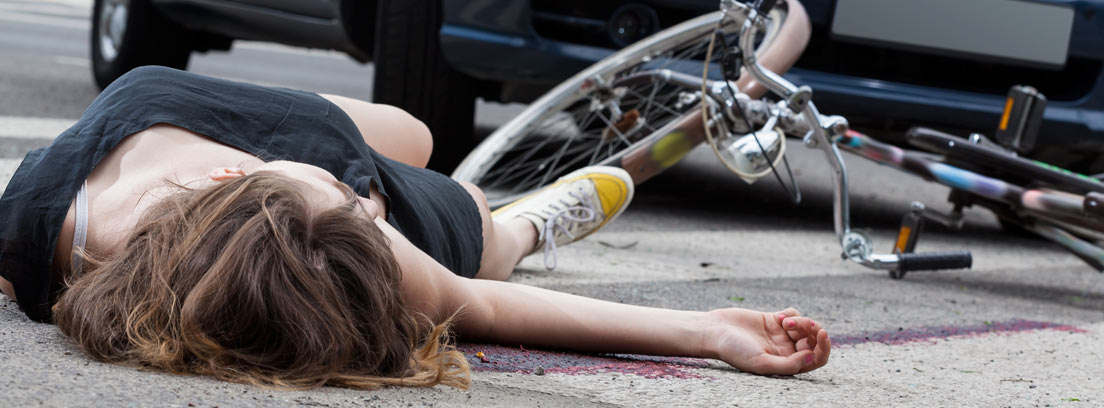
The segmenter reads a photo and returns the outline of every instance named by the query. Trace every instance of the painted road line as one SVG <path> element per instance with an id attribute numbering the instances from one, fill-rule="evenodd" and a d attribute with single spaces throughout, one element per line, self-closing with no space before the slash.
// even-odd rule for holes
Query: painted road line
<path id="1" fill-rule="evenodd" d="M 85 8 L 90 9 L 93 4 L 93 0 L 36 0 L 30 1 L 22 0 L 24 1 L 16 0 L 11 3 L 34 3 L 66 5 L 81 8 Z"/>
<path id="2" fill-rule="evenodd" d="M 13 138 L 41 138 L 52 139 L 74 124 L 77 120 L 71 119 L 0 116 L 0 137 Z"/>
<path id="3" fill-rule="evenodd" d="M 28 151 L 49 145 L 53 139 L 72 125 L 76 121 L 71 119 L 37 118 L 0 116 L 0 159 L 21 159 Z M 8 178 L 3 178 L 5 185 Z M 15 167 L 11 167 L 12 172 Z"/>
<path id="4" fill-rule="evenodd" d="M 0 2 L 0 10 L 15 12 L 22 12 L 31 14 L 82 19 L 89 19 L 91 12 L 91 7 L 75 7 L 71 5 L 67 5 L 55 3 L 20 3 Z"/>
<path id="5" fill-rule="evenodd" d="M 87 68 L 91 66 L 90 60 L 86 58 L 75 57 L 65 56 L 55 56 L 53 59 L 55 63 L 62 65 L 66 65 Z"/>
<path id="6" fill-rule="evenodd" d="M 257 51 L 272 52 L 319 57 L 347 60 L 351 58 L 346 54 L 338 51 L 322 49 L 298 48 L 275 43 L 271 43 L 251 41 L 245 41 L 239 40 L 234 42 L 233 49 L 244 49 Z"/>
<path id="7" fill-rule="evenodd" d="M 4 11 L 0 11 L 0 21 L 29 24 L 42 25 L 59 28 L 86 31 L 90 29 L 90 22 L 86 19 L 75 19 L 49 16 L 17 12 Z"/>

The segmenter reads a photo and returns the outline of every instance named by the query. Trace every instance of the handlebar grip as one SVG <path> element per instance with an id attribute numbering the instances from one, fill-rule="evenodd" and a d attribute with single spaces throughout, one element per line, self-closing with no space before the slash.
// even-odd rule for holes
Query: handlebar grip
<path id="1" fill-rule="evenodd" d="M 954 251 L 935 252 L 919 253 L 903 253 L 898 255 L 898 265 L 897 270 L 902 272 L 909 271 L 929 270 L 952 269 L 969 269 L 972 265 L 972 256 L 970 252 L 965 250 L 958 250 Z"/>

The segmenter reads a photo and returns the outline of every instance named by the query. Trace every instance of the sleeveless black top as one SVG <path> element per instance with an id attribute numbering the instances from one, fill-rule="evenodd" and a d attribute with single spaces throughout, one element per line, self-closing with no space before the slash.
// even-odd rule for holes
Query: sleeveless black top
<path id="1" fill-rule="evenodd" d="M 61 227 L 72 199 L 94 167 L 124 138 L 161 122 L 178 126 L 267 160 L 290 160 L 322 167 L 366 198 L 373 183 L 389 202 L 388 222 L 419 248 L 459 276 L 473 277 L 478 270 L 482 249 L 482 226 L 478 209 L 469 195 L 458 183 L 441 174 L 389 160 L 367 146 L 353 121 L 337 106 L 316 94 L 280 88 L 265 87 L 213 78 L 162 67 L 140 67 L 119 78 L 97 97 L 78 121 L 47 147 L 28 152 L 0 199 L 0 276 L 12 283 L 20 308 L 34 321 L 50 321 L 50 308 L 61 288 L 53 284 L 51 261 Z"/>

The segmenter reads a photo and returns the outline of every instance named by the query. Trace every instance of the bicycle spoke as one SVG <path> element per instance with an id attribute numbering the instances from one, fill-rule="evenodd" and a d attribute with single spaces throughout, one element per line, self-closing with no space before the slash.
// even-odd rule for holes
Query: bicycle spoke
<path id="1" fill-rule="evenodd" d="M 541 166 L 543 166 L 544 161 L 538 161 L 534 162 L 523 162 L 529 166 L 525 168 L 520 168 L 522 162 L 511 167 L 511 171 L 505 174 L 504 181 L 512 181 L 523 176 L 527 176 L 521 181 L 516 183 L 515 187 L 511 189 L 514 192 L 523 191 L 534 186 L 527 183 L 533 176 L 541 172 Z M 558 159 L 564 156 L 573 156 L 590 149 L 588 145 L 584 144 L 575 146 L 574 148 L 568 149 L 571 144 L 571 139 L 562 146 L 560 151 L 554 157 Z M 549 173 L 545 172 L 546 176 Z"/>
<path id="2" fill-rule="evenodd" d="M 648 117 L 651 112 L 653 108 L 654 103 L 654 99 L 660 87 L 653 84 L 652 86 L 652 90 L 647 100 L 643 115 L 644 117 Z"/>
<path id="3" fill-rule="evenodd" d="M 570 139 L 567 143 L 566 142 L 557 154 L 556 154 L 549 167 L 554 168 L 558 162 L 562 159 L 563 155 L 570 143 Z M 539 185 L 546 185 L 549 181 L 551 176 L 551 172 L 546 172 L 540 180 Z M 520 184 L 524 185 L 528 181 L 530 180 L 535 173 L 531 173 L 530 176 L 523 180 Z"/>
<path id="4" fill-rule="evenodd" d="M 674 110 L 667 107 L 662 104 L 655 104 L 655 108 L 656 107 L 672 115 L 680 115 L 683 113 Z M 630 93 L 635 93 L 635 91 L 629 90 Z"/>
<path id="5" fill-rule="evenodd" d="M 478 184 L 484 188 L 494 205 L 501 205 L 519 195 L 546 185 L 568 173 L 584 166 L 598 164 L 623 154 L 634 146 L 697 107 L 689 105 L 680 105 L 682 95 L 691 91 L 679 85 L 656 78 L 628 85 L 623 89 L 610 89 L 604 86 L 626 76 L 651 70 L 664 69 L 700 76 L 706 48 L 715 26 L 696 26 L 691 38 L 681 37 L 656 44 L 654 49 L 642 49 L 624 60 L 594 71 L 593 76 L 582 81 L 599 80 L 598 86 L 585 87 L 583 82 L 576 82 L 561 91 L 540 108 L 545 110 L 528 118 L 533 126 L 525 127 L 503 143 L 504 147 L 493 154 L 493 163 L 483 169 Z M 709 78 L 718 74 L 719 64 L 711 64 Z M 715 59 L 721 58 L 721 53 L 716 53 Z"/>
<path id="6" fill-rule="evenodd" d="M 557 168 L 554 168 L 552 172 L 548 172 L 548 175 L 555 174 L 560 174 L 567 173 L 567 170 L 575 168 L 574 165 L 587 157 L 586 155 L 575 155 L 574 158 Z M 543 181 L 540 185 L 546 185 L 547 181 Z M 600 148 L 595 150 L 602 150 Z M 592 165 L 595 162 L 591 162 Z"/>
<path id="7" fill-rule="evenodd" d="M 616 133 L 619 139 L 621 139 L 627 145 L 631 145 L 632 143 L 620 130 L 616 128 L 615 124 L 612 122 L 610 118 L 605 116 L 599 115 L 599 118 L 603 120 L 606 123 L 607 127 L 606 129 L 609 129 Z"/>

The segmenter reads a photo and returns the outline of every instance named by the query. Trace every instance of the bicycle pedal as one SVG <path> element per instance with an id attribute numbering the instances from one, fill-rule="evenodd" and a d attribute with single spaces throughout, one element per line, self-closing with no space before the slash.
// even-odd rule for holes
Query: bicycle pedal
<path id="1" fill-rule="evenodd" d="M 914 251 L 921 230 L 923 226 L 924 219 L 920 211 L 914 209 L 904 215 L 898 233 L 898 237 L 894 246 L 894 252 L 898 254 L 911 253 Z"/>
<path id="2" fill-rule="evenodd" d="M 1046 97 L 1031 86 L 1016 85 L 1010 89 L 995 137 L 998 143 L 1020 153 L 1024 153 L 1034 148 L 1046 105 Z"/>

